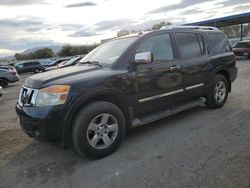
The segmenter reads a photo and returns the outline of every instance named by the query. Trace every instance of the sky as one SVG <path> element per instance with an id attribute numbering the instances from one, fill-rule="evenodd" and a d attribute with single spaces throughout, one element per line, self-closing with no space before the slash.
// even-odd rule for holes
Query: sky
<path id="1" fill-rule="evenodd" d="M 153 27 L 153 25 L 162 21 L 170 22 L 176 25 L 236 14 L 250 11 L 250 0 L 157 0 L 99 0 L 9 0 L 0 0 L 0 57 L 12 55 L 33 47 L 69 44 L 76 45 L 98 43 L 102 39 L 111 38 L 117 35 L 117 31 L 124 29 L 129 30 L 141 30 Z"/>

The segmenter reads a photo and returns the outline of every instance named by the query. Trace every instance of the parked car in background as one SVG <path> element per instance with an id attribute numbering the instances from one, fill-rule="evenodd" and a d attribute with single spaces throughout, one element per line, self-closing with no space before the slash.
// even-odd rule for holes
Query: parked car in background
<path id="1" fill-rule="evenodd" d="M 19 81 L 20 79 L 18 73 L 12 70 L 1 69 L 0 67 L 0 86 L 5 87 L 7 87 L 9 83 L 13 83 Z"/>
<path id="2" fill-rule="evenodd" d="M 241 41 L 236 44 L 233 48 L 233 51 L 235 55 L 238 59 L 250 59 L 250 40 L 246 40 L 248 41 Z"/>
<path id="3" fill-rule="evenodd" d="M 3 89 L 1 85 L 0 87 L 0 97 L 2 97 L 3 93 Z"/>
<path id="4" fill-rule="evenodd" d="M 15 68 L 11 66 L 0 66 L 0 69 L 3 69 L 17 72 Z"/>
<path id="5" fill-rule="evenodd" d="M 54 66 L 46 68 L 46 72 L 47 71 L 58 69 L 67 67 L 76 65 L 82 58 L 83 57 L 78 56 L 80 57 L 76 57 L 69 60 L 68 61 L 64 61 L 59 64 L 56 66 Z"/>
<path id="6" fill-rule="evenodd" d="M 69 58 L 61 58 L 54 61 L 50 62 L 44 66 L 47 67 L 45 68 L 50 67 L 56 66 L 64 61 L 67 61 L 71 59 Z"/>
<path id="7" fill-rule="evenodd" d="M 24 73 L 32 72 L 37 73 L 46 71 L 45 70 L 45 69 L 41 64 L 40 62 L 36 61 L 31 61 L 33 62 L 28 62 L 20 63 L 15 66 L 15 68 L 19 74 Z"/>

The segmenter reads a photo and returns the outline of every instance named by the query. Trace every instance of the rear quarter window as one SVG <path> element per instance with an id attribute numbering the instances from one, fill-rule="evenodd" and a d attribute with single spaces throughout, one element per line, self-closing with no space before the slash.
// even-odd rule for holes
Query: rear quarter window
<path id="1" fill-rule="evenodd" d="M 204 52 L 204 44 L 202 35 L 194 33 L 189 33 L 179 32 L 175 34 L 178 47 L 180 50 L 180 51 L 182 58 L 186 58 L 184 59 L 196 57 L 202 55 Z"/>
<path id="2" fill-rule="evenodd" d="M 231 51 L 231 47 L 227 38 L 223 33 L 209 33 L 208 36 L 208 42 L 209 52 L 213 54 L 217 54 L 229 52 Z"/>

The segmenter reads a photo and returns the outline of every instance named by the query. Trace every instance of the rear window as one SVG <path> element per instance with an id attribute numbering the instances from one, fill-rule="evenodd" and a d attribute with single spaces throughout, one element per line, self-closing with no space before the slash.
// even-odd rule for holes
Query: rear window
<path id="1" fill-rule="evenodd" d="M 193 33 L 176 33 L 176 38 L 178 46 L 180 50 L 181 56 L 184 58 L 190 58 L 202 55 L 204 51 L 204 44 L 202 35 Z"/>
<path id="2" fill-rule="evenodd" d="M 209 52 L 213 54 L 216 54 L 230 52 L 231 50 L 231 48 L 228 40 L 224 34 L 222 33 L 209 33 L 208 36 L 208 40 Z"/>
<path id="3" fill-rule="evenodd" d="M 235 48 L 250 48 L 250 42 L 239 42 L 241 43 L 237 43 L 235 46 Z"/>

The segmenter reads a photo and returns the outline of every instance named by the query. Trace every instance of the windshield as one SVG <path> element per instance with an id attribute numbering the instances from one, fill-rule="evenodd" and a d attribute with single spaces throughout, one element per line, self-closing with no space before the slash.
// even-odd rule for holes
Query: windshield
<path id="1" fill-rule="evenodd" d="M 239 42 L 241 43 L 237 43 L 235 46 L 235 48 L 250 48 L 250 42 Z"/>
<path id="2" fill-rule="evenodd" d="M 137 38 L 138 37 L 130 37 L 128 38 L 124 38 L 110 41 L 102 44 L 96 48 L 83 58 L 80 62 L 97 62 L 101 64 L 102 65 L 110 65 L 114 63 L 122 54 Z"/>
<path id="3" fill-rule="evenodd" d="M 70 60 L 65 62 L 63 65 L 68 65 L 72 64 L 80 58 L 78 57 L 76 57 Z"/>

